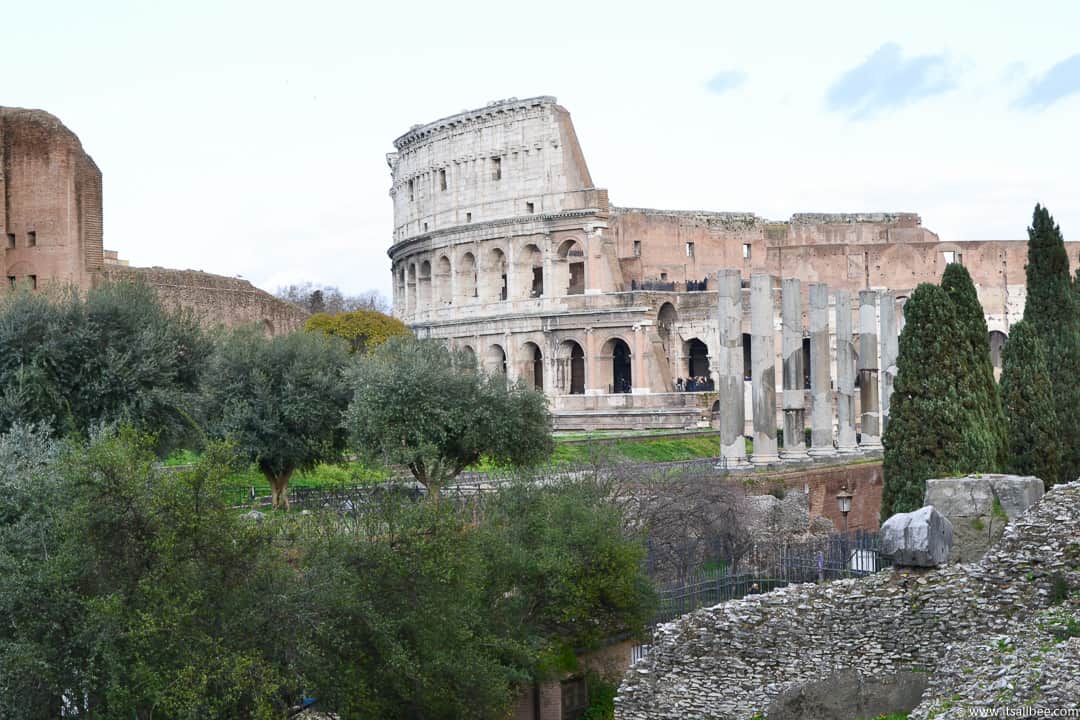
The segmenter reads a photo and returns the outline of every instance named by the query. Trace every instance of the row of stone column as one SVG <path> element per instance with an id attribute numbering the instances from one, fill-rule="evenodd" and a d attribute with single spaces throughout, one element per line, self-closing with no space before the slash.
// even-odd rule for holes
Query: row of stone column
<path id="1" fill-rule="evenodd" d="M 721 454 L 729 468 L 857 451 L 861 449 L 878 449 L 888 411 L 898 349 L 895 300 L 891 291 L 881 292 L 879 336 L 878 291 L 859 291 L 859 347 L 857 368 L 853 344 L 851 293 L 845 290 L 835 291 L 836 325 L 836 437 L 833 441 L 832 370 L 830 351 L 829 290 L 825 283 L 811 283 L 808 288 L 811 373 L 811 446 L 807 448 L 805 440 L 805 390 L 801 282 L 797 279 L 783 279 L 781 295 L 783 451 L 778 453 L 776 417 L 776 380 L 772 276 L 762 273 L 751 275 L 750 289 L 753 451 L 748 459 L 744 443 L 745 405 L 743 392 L 742 303 L 741 272 L 735 268 L 718 272 L 718 388 L 720 395 Z M 857 443 L 855 409 L 855 378 L 859 378 L 861 433 Z M 881 359 L 885 372 L 878 373 L 879 337 Z"/>

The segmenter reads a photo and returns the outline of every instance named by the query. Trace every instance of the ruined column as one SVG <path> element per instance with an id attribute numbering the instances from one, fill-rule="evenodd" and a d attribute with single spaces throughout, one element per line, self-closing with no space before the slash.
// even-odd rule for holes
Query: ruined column
<path id="1" fill-rule="evenodd" d="M 807 457 L 805 438 L 805 386 L 802 338 L 801 282 L 797 279 L 783 279 L 782 290 L 782 361 L 783 376 L 784 448 L 780 456 L 785 459 L 801 459 Z"/>
<path id="2" fill-rule="evenodd" d="M 857 451 L 855 424 L 854 382 L 855 378 L 855 365 L 853 356 L 851 298 L 850 292 L 843 290 L 838 290 L 835 295 L 837 383 L 837 419 L 838 423 L 837 444 L 837 453 L 851 453 Z"/>
<path id="3" fill-rule="evenodd" d="M 771 276 L 766 273 L 754 273 L 751 278 L 751 355 L 752 377 L 753 449 L 750 461 L 755 464 L 763 464 L 778 461 L 776 425 L 776 406 L 774 316 Z"/>
<path id="4" fill-rule="evenodd" d="M 858 368 L 860 384 L 861 424 L 861 438 L 860 447 L 867 449 L 881 449 L 881 436 L 879 406 L 879 384 L 877 354 L 878 344 L 877 291 L 864 290 L 859 292 L 859 330 L 860 334 Z"/>
<path id="5" fill-rule="evenodd" d="M 718 272 L 717 282 L 718 294 L 718 331 L 716 372 L 720 412 L 721 458 L 727 468 L 747 467 L 744 433 L 745 423 L 745 411 L 743 379 L 742 310 L 741 272 L 735 269 L 723 269 Z"/>
<path id="6" fill-rule="evenodd" d="M 833 437 L 833 415 L 829 321 L 829 309 L 828 286 L 823 283 L 811 283 L 809 287 L 809 317 L 811 352 L 812 435 L 809 456 L 826 456 L 834 454 Z"/>
<path id="7" fill-rule="evenodd" d="M 880 315 L 880 325 L 881 329 L 880 344 L 881 351 L 880 364 L 881 388 L 880 392 L 881 418 L 881 428 L 883 436 L 888 425 L 890 400 L 897 371 L 898 345 L 898 336 L 896 320 L 896 305 L 895 296 L 892 291 L 884 291 L 881 296 Z"/>

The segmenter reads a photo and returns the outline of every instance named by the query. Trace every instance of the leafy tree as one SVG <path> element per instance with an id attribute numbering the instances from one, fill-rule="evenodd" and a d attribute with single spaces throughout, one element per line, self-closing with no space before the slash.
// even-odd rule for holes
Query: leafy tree
<path id="1" fill-rule="evenodd" d="M 157 449 L 163 453 L 190 440 L 194 429 L 191 416 L 197 409 L 200 385 L 211 345 L 191 313 L 166 311 L 151 288 L 142 283 L 111 283 L 89 290 L 84 297 L 75 288 L 58 288 L 51 292 L 15 292 L 0 301 L 0 432 L 17 423 L 45 423 L 58 434 L 79 433 L 86 436 L 92 428 L 109 423 L 127 423 L 157 435 Z"/>
<path id="2" fill-rule="evenodd" d="M 1074 380 L 1080 375 L 1080 316 L 1070 280 L 1069 263 L 1061 231 L 1046 208 L 1036 204 L 1031 225 L 1028 229 L 1029 239 L 1026 271 L 1027 295 L 1023 320 L 1030 324 L 1042 342 L 1046 354 L 1058 426 L 1058 443 L 1061 450 L 1061 470 L 1055 481 L 1070 481 L 1080 475 L 1080 388 Z"/>
<path id="3" fill-rule="evenodd" d="M 501 374 L 480 373 L 467 355 L 451 351 L 441 341 L 394 337 L 357 362 L 348 377 L 354 395 L 344 418 L 354 447 L 360 453 L 379 462 L 404 466 L 434 496 L 465 468 L 487 455 L 498 463 L 529 466 L 548 458 L 553 449 L 550 415 L 543 396 L 519 383 L 510 386 Z"/>
<path id="4" fill-rule="evenodd" d="M 996 464 L 997 437 L 972 409 L 978 406 L 978 398 L 972 394 L 969 376 L 976 371 L 967 365 L 970 356 L 968 343 L 957 341 L 965 336 L 965 330 L 946 291 L 935 285 L 924 283 L 916 288 L 905 305 L 906 323 L 899 340 L 898 372 L 891 402 L 891 419 L 884 436 L 884 483 L 881 513 L 883 520 L 894 513 L 914 510 L 922 506 L 927 478 L 994 470 Z"/>
<path id="5" fill-rule="evenodd" d="M 974 284 L 968 271 L 961 263 L 949 263 L 942 277 L 941 286 L 953 302 L 967 347 L 968 357 L 964 363 L 971 373 L 966 378 L 973 403 L 971 407 L 965 409 L 973 415 L 973 420 L 985 426 L 985 431 L 994 437 L 996 470 L 1002 468 L 1006 464 L 1007 444 L 1005 420 L 990 354 L 989 339 L 984 313 Z"/>
<path id="6" fill-rule="evenodd" d="M 312 314 L 322 313 L 335 314 L 357 310 L 370 310 L 382 313 L 390 312 L 390 304 L 382 294 L 374 290 L 364 292 L 357 295 L 346 295 L 336 287 L 305 282 L 278 288 L 275 294 L 278 298 L 298 306 Z"/>
<path id="7" fill-rule="evenodd" d="M 345 434 L 341 426 L 341 416 L 348 402 L 349 392 L 342 378 L 348 355 L 343 342 L 320 334 L 299 333 L 269 338 L 247 327 L 223 336 L 212 360 L 207 391 L 208 428 L 212 437 L 231 439 L 242 454 L 257 465 L 271 486 L 274 506 L 288 506 L 287 489 L 290 478 L 296 470 L 309 470 L 318 464 L 338 460 L 345 445 Z"/>
<path id="8" fill-rule="evenodd" d="M 404 323 L 397 319 L 374 310 L 359 309 L 335 314 L 323 313 L 315 314 L 304 324 L 307 331 L 320 332 L 342 338 L 349 343 L 350 352 L 362 354 L 382 344 L 391 337 L 411 335 L 411 331 Z"/>
<path id="9" fill-rule="evenodd" d="M 1019 475 L 1033 475 L 1042 479 L 1047 487 L 1055 483 L 1060 474 L 1060 451 L 1050 375 L 1041 339 L 1027 320 L 1012 325 L 1010 336 L 1003 350 L 1003 367 L 1001 379 L 1001 393 L 1005 408 L 1008 443 L 1008 471 Z"/>

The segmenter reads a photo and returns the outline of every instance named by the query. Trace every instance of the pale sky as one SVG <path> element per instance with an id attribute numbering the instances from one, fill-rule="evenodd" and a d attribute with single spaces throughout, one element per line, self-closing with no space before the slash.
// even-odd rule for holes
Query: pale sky
<path id="1" fill-rule="evenodd" d="M 0 105 L 48 109 L 77 134 L 104 174 L 105 245 L 137 265 L 157 265 L 241 276 L 268 290 L 305 279 L 355 292 L 376 288 L 389 298 L 392 211 L 385 154 L 409 127 L 510 96 L 554 95 L 571 113 L 595 183 L 608 189 L 613 205 L 751 212 L 778 221 L 798 212 L 914 211 L 944 240 L 1025 238 L 1034 202 L 1046 203 L 1069 239 L 1080 240 L 1080 3 L 1072 2 L 663 2 L 323 2 L 154 2 L 0 0 Z"/>

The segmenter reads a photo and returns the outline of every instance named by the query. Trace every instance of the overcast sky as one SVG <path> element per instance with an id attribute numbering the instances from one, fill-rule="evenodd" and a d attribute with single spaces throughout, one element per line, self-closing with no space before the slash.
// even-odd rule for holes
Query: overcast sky
<path id="1" fill-rule="evenodd" d="M 752 212 L 779 221 L 796 212 L 914 211 L 944 239 L 1022 239 L 1035 201 L 1048 205 L 1068 239 L 1080 239 L 1080 7 L 1076 2 L 704 2 L 382 2 L 114 2 L 1 1 L 0 105 L 42 108 L 55 114 L 78 135 L 104 174 L 105 244 L 135 264 L 198 269 L 246 278 L 266 289 L 304 280 L 389 294 L 390 178 L 384 155 L 410 126 L 511 96 L 555 95 L 572 115 L 594 180 L 617 205 Z"/>

